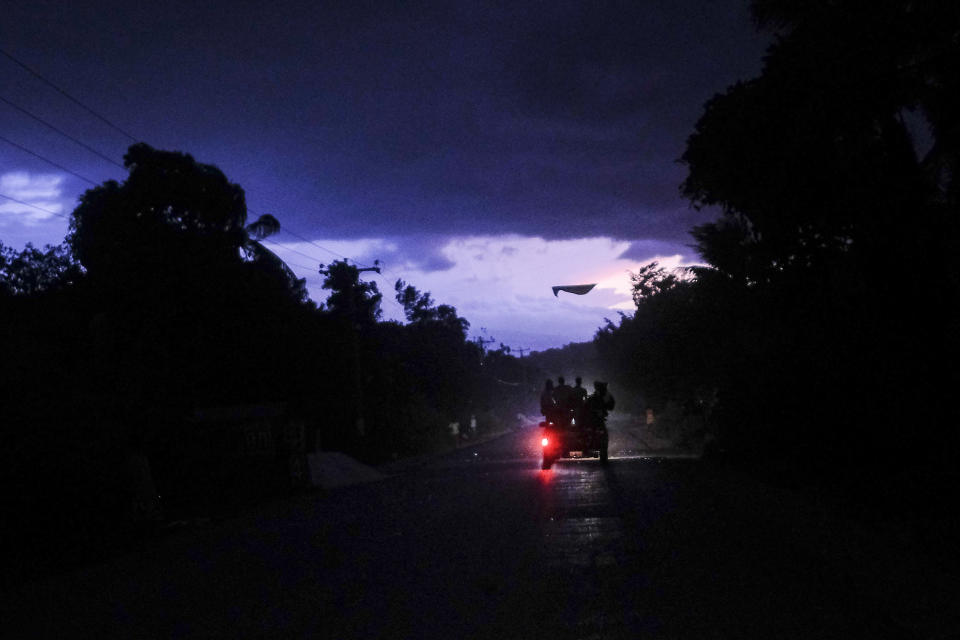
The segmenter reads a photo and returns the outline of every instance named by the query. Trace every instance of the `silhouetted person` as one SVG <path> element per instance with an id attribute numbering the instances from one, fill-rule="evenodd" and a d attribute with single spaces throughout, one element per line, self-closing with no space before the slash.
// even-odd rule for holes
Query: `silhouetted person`
<path id="1" fill-rule="evenodd" d="M 558 425 L 566 427 L 570 425 L 577 402 L 573 388 L 566 384 L 563 376 L 558 376 L 558 384 L 554 390 L 553 396 L 556 402 L 558 417 Z"/>
<path id="2" fill-rule="evenodd" d="M 549 422 L 555 422 L 556 416 L 556 402 L 554 398 L 554 386 L 551 379 L 547 379 L 540 397 L 540 405 L 541 411 L 545 418 Z"/>
<path id="3" fill-rule="evenodd" d="M 614 408 L 615 402 L 614 398 L 609 392 L 607 388 L 607 383 L 599 381 L 594 381 L 594 392 L 586 399 L 585 404 L 584 414 L 589 428 L 602 430 L 606 430 L 606 419 L 609 412 Z"/>
<path id="4" fill-rule="evenodd" d="M 578 426 L 583 426 L 583 411 L 588 393 L 586 389 L 582 385 L 582 378 L 578 376 L 575 379 L 575 385 L 572 390 L 575 398 L 574 417 Z"/>

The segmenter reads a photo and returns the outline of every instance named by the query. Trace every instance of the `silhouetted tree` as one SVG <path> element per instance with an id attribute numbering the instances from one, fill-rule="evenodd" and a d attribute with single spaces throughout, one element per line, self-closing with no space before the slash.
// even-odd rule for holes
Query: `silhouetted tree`
<path id="1" fill-rule="evenodd" d="M 669 273 L 653 263 L 630 275 L 635 285 L 634 298 L 637 310 L 632 314 L 621 313 L 618 324 L 608 319 L 606 325 L 599 329 L 594 339 L 597 349 L 619 387 L 644 400 L 638 409 L 646 407 L 662 410 L 669 402 L 684 406 L 696 404 L 714 393 L 722 365 L 726 360 L 725 345 L 735 338 L 716 328 L 717 307 L 722 297 L 719 291 L 685 271 L 679 274 Z"/>
<path id="2" fill-rule="evenodd" d="M 70 254 L 69 249 L 63 244 L 55 246 L 47 244 L 41 251 L 28 242 L 22 251 L 18 252 L 0 243 L 0 290 L 15 295 L 32 295 L 53 289 L 70 286 L 82 276 L 80 267 Z"/>
<path id="3" fill-rule="evenodd" d="M 75 257 L 97 282 L 124 295 L 135 295 L 146 287 L 181 286 L 185 283 L 214 280 L 223 285 L 226 280 L 254 276 L 262 279 L 266 275 L 298 302 L 307 300 L 304 280 L 298 280 L 284 263 L 258 241 L 280 229 L 274 216 L 266 215 L 249 225 L 243 189 L 229 181 L 217 167 L 197 163 L 189 154 L 156 150 L 141 142 L 131 146 L 123 160 L 130 173 L 124 182 L 109 181 L 86 192 L 71 217 L 68 241 Z M 242 268 L 246 261 L 252 268 Z"/>
<path id="4" fill-rule="evenodd" d="M 752 6 L 759 22 L 779 30 L 759 78 L 736 84 L 708 102 L 682 157 L 690 172 L 681 189 L 696 207 L 719 206 L 720 219 L 692 229 L 697 249 L 710 266 L 693 269 L 694 280 L 669 281 L 654 264 L 633 275 L 636 312 L 599 330 L 595 342 L 603 357 L 654 406 L 673 401 L 689 407 L 715 397 L 722 444 L 744 460 L 768 459 L 775 468 L 812 468 L 854 476 L 868 465 L 905 464 L 896 441 L 906 415 L 925 436 L 919 464 L 958 448 L 945 409 L 957 375 L 932 375 L 958 355 L 957 313 L 943 309 L 938 301 L 958 299 L 960 272 L 952 258 L 958 238 L 956 183 L 960 46 L 960 11 L 949 3 L 755 1 Z M 930 127 L 929 150 L 917 127 Z M 920 255 L 927 262 L 921 274 L 913 265 Z"/>
<path id="5" fill-rule="evenodd" d="M 380 305 L 382 296 L 375 282 L 361 281 L 360 276 L 361 269 L 345 260 L 339 260 L 327 265 L 320 265 L 320 274 L 324 276 L 323 288 L 331 291 L 325 307 L 334 317 L 347 319 L 361 326 L 370 326 L 382 317 Z"/>
<path id="6" fill-rule="evenodd" d="M 750 277 L 759 281 L 796 267 L 801 269 L 835 260 L 852 251 L 868 260 L 863 269 L 872 270 L 872 260 L 892 255 L 894 264 L 937 236 L 956 233 L 944 207 L 956 204 L 957 124 L 960 57 L 957 35 L 960 16 L 953 3 L 889 1 L 868 4 L 830 1 L 794 2 L 758 0 L 751 5 L 760 24 L 778 29 L 778 39 L 769 50 L 761 77 L 735 85 L 709 102 L 683 157 L 690 169 L 683 191 L 697 205 L 720 205 L 733 224 L 702 230 L 714 237 L 737 230 L 743 239 L 740 254 L 749 254 Z M 901 233 L 906 215 L 914 221 L 910 234 Z M 921 132 L 926 127 L 932 142 L 926 150 Z"/>
<path id="7" fill-rule="evenodd" d="M 394 286 L 397 301 L 402 304 L 410 324 L 405 328 L 410 351 L 407 365 L 421 383 L 420 391 L 451 421 L 459 419 L 458 414 L 474 393 L 474 387 L 480 361 L 480 352 L 475 344 L 467 340 L 468 321 L 457 315 L 455 308 L 449 305 L 434 305 L 429 292 L 422 292 L 398 279 Z"/>
<path id="8" fill-rule="evenodd" d="M 723 290 L 729 303 L 715 307 L 713 332 L 741 338 L 729 341 L 740 349 L 719 384 L 730 438 L 741 450 L 758 445 L 767 452 L 811 460 L 827 458 L 818 448 L 829 442 L 829 455 L 847 464 L 858 448 L 867 452 L 858 461 L 891 460 L 898 454 L 893 444 L 899 416 L 911 415 L 926 425 L 930 442 L 945 443 L 940 404 L 952 385 L 944 377 L 929 377 L 936 360 L 957 353 L 956 315 L 938 310 L 936 300 L 958 298 L 958 270 L 951 256 L 958 240 L 956 182 L 960 73 L 960 15 L 954 3 L 755 0 L 752 7 L 759 24 L 778 30 L 759 78 L 737 84 L 708 102 L 682 157 L 690 170 L 682 191 L 697 206 L 720 206 L 722 218 L 693 230 L 700 253 L 711 265 L 695 288 Z M 909 265 L 922 255 L 928 263 L 921 278 Z M 809 407 L 818 407 L 816 421 L 805 420 Z M 930 149 L 924 146 L 923 127 L 929 129 Z M 916 386 L 918 378 L 931 381 L 922 390 Z"/>
<path id="9" fill-rule="evenodd" d="M 641 302 L 653 296 L 670 290 L 679 284 L 681 280 L 677 274 L 671 273 L 660 267 L 657 260 L 641 267 L 635 272 L 630 273 L 632 296 L 635 304 L 639 306 Z"/>
<path id="10" fill-rule="evenodd" d="M 398 279 L 395 283 L 396 300 L 404 307 L 405 316 L 409 322 L 423 324 L 436 324 L 449 329 L 461 339 L 465 340 L 470 324 L 465 318 L 457 316 L 455 308 L 449 305 L 443 305 L 435 306 L 429 292 L 420 293 L 413 285 L 408 285 L 402 280 Z"/>

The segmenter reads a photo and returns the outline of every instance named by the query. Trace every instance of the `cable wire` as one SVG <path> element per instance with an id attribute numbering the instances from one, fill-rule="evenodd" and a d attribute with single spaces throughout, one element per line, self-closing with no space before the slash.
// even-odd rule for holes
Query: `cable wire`
<path id="1" fill-rule="evenodd" d="M 82 180 L 94 186 L 98 184 L 93 180 L 74 171 L 0 134 L 0 140 L 10 145 Z M 299 234 L 283 228 L 281 230 L 289 234 L 301 239 L 318 248 L 337 256 L 349 260 L 353 260 L 347 256 L 335 252 L 307 239 Z M 286 250 L 298 253 L 313 260 L 317 260 L 318 264 L 323 261 L 319 259 L 297 251 L 279 243 L 271 242 L 274 244 L 281 247 Z M 313 272 L 316 268 L 303 265 L 284 260 L 287 264 L 291 264 Z M 17 201 L 26 206 L 35 206 L 28 203 Z M 54 213 L 38 207 L 34 207 L 49 213 Z"/>
<path id="2" fill-rule="evenodd" d="M 95 181 L 69 169 L 50 159 L 1 135 L 1 140 L 35 157 L 92 185 L 98 185 Z M 60 217 L 69 220 L 69 216 L 2 194 L 0 194 L 3 198 L 48 214 Z M 346 256 L 326 248 L 298 234 L 287 229 L 281 229 L 288 233 L 316 247 L 346 260 L 352 260 L 361 266 L 365 266 Z M 305 277 L 318 278 L 319 267 L 311 267 L 277 257 L 289 266 L 294 266 L 309 272 Z M 317 261 L 318 265 L 322 263 L 321 259 L 265 238 L 261 240 L 283 249 Z M 392 303 L 402 306 L 392 298 L 388 296 Z"/>
<path id="3" fill-rule="evenodd" d="M 90 184 L 96 186 L 98 183 L 80 174 L 61 165 L 56 162 L 37 153 L 28 148 L 21 145 L 9 139 L 4 136 L 0 135 L 0 139 L 8 144 L 17 148 L 24 152 L 33 156 Z"/>
<path id="4" fill-rule="evenodd" d="M 314 256 L 309 255 L 294 249 L 289 248 L 282 244 L 268 239 L 264 237 L 260 242 L 266 242 L 273 245 L 280 247 L 285 250 L 291 252 L 296 253 L 312 260 L 317 260 Z M 321 262 L 318 259 L 318 264 Z"/>
<path id="5" fill-rule="evenodd" d="M 104 116 L 85 104 L 4 49 L 0 48 L 0 53 L 5 57 L 66 98 L 118 132 L 135 142 L 140 139 L 121 128 Z M 60 134 L 105 160 L 125 170 L 127 168 L 118 163 L 72 136 L 60 130 L 54 126 L 23 108 L 0 96 L 0 100 Z M 360 263 L 354 259 L 323 246 L 285 227 L 281 227 L 281 230 L 318 248 L 327 253 L 352 262 L 361 267 L 370 268 L 368 264 Z M 2 140 L 52 165 L 93 185 L 97 183 L 0 135 Z M 287 249 L 313 259 L 317 259 L 292 249 Z"/>
<path id="6" fill-rule="evenodd" d="M 138 138 L 120 128 L 84 104 L 28 66 L 1 48 L 0 53 L 70 100 L 130 139 L 137 142 Z M 24 108 L 1 96 L 1 101 L 77 144 L 106 161 L 122 169 L 127 169 L 119 163 Z M 1 140 L 60 169 L 93 185 L 97 183 L 23 146 L 0 135 Z M 332 250 L 317 243 L 300 234 L 282 226 L 281 230 L 330 254 L 346 260 L 352 261 L 359 266 L 364 267 L 371 266 L 359 262 L 348 256 Z M 312 259 L 316 258 L 295 250 L 284 247 L 288 250 Z"/>
<path id="7" fill-rule="evenodd" d="M 316 275 L 316 270 L 314 267 L 310 267 L 294 262 L 280 258 L 283 262 L 289 266 L 295 266 L 300 268 L 311 272 L 311 275 Z"/>
<path id="8" fill-rule="evenodd" d="M 322 246 L 315 242 L 291 230 L 281 226 L 280 230 L 308 243 L 324 251 L 333 255 L 347 260 L 351 260 L 360 266 L 370 266 L 358 263 L 351 258 L 342 254 Z"/>
<path id="9" fill-rule="evenodd" d="M 265 238 L 260 241 L 265 242 L 279 247 L 284 250 L 293 252 L 316 261 L 320 264 L 321 260 L 314 256 L 311 256 L 295 249 L 292 249 L 278 242 Z M 387 292 L 381 292 L 383 298 L 388 300 L 403 311 L 403 305 L 398 302 L 394 297 Z M 289 265 L 294 265 L 304 269 L 313 270 L 309 267 L 286 260 L 279 256 L 278 257 Z M 345 259 L 350 260 L 357 264 L 352 258 L 341 256 Z M 382 278 L 387 278 L 382 273 L 378 273 Z M 314 277 L 319 274 L 313 273 Z M 316 244 L 311 242 L 310 244 Z"/>
<path id="10" fill-rule="evenodd" d="M 0 197 L 4 198 L 22 205 L 36 209 L 43 212 L 69 220 L 69 216 L 59 213 L 50 210 L 0 193 Z"/>
<path id="11" fill-rule="evenodd" d="M 0 135 L 0 139 L 10 145 L 82 180 L 96 187 L 98 183 L 20 144 Z M 324 247 L 291 230 L 281 227 L 281 230 L 335 256 L 351 261 L 362 267 L 369 267 L 347 256 Z M 293 252 L 310 259 L 317 261 L 318 265 L 322 263 L 321 259 L 268 239 L 262 239 L 286 251 Z M 7 196 L 0 194 L 4 198 L 49 214 L 69 219 L 68 217 L 29 203 Z M 288 265 L 293 265 L 311 272 L 319 269 L 279 258 Z M 383 270 L 395 276 L 391 271 L 382 266 Z M 381 277 L 386 278 L 381 272 Z"/>
<path id="12" fill-rule="evenodd" d="M 0 95 L 0 101 L 1 101 L 54 131 L 79 145 L 85 149 L 112 164 L 122 169 L 127 169 L 122 164 L 118 163 L 99 151 L 60 129 L 43 119 Z"/>
<path id="13" fill-rule="evenodd" d="M 0 101 L 17 110 L 108 162 L 126 171 L 126 167 L 78 139 L 15 103 L 0 95 Z M 0 53 L 26 70 L 62 94 L 69 99 L 133 140 L 137 138 L 117 127 L 85 105 L 80 102 L 2 49 Z M 1 140 L 92 185 L 97 185 L 98 183 L 66 167 L 1 135 Z M 281 230 L 325 252 L 345 260 L 351 261 L 358 266 L 366 268 L 370 266 L 319 244 L 296 232 L 281 225 Z M 267 241 L 286 250 L 322 263 L 322 261 L 315 257 L 272 241 Z M 38 207 L 34 207 L 49 213 L 54 213 Z M 35 206 L 28 203 L 20 203 L 29 206 Z M 297 265 L 304 269 L 309 268 L 302 265 Z M 248 208 L 251 213 L 257 214 Z"/>
<path id="14" fill-rule="evenodd" d="M 0 53 L 14 63 L 74 103 L 82 108 L 95 117 L 134 142 L 139 141 L 136 137 L 124 130 L 90 107 L 80 101 L 67 92 L 21 61 L 5 50 L 0 47 Z"/>
<path id="15" fill-rule="evenodd" d="M 4 198 L 11 201 L 43 212 L 69 220 L 69 216 L 59 213 L 50 210 L 12 197 L 4 194 L 0 193 L 0 197 Z M 295 250 L 287 248 L 280 244 L 266 239 L 261 240 L 280 247 L 286 250 L 294 252 L 309 258 L 316 259 L 313 257 Z M 313 272 L 313 268 L 283 259 L 278 256 L 279 259 L 289 266 L 291 265 Z M 319 273 L 311 273 L 303 278 L 318 277 Z M 388 298 L 393 302 L 399 306 L 403 306 L 391 298 Z"/>

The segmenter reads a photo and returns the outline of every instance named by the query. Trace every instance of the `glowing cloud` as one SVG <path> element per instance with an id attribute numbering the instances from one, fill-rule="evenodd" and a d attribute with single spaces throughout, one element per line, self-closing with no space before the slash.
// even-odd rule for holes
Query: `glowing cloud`
<path id="1" fill-rule="evenodd" d="M 41 223 L 63 213 L 62 192 L 63 176 L 54 174 L 35 174 L 20 171 L 0 174 L 0 193 L 22 202 L 0 198 L 0 225 L 5 225 L 11 221 L 30 226 Z"/>
<path id="2" fill-rule="evenodd" d="M 319 245 L 369 264 L 376 258 L 385 261 L 382 275 L 366 273 L 363 278 L 375 280 L 384 295 L 382 306 L 385 318 L 403 320 L 402 310 L 393 297 L 393 282 L 399 278 L 430 294 L 438 303 L 451 304 L 471 323 L 471 334 L 479 334 L 482 328 L 498 340 L 514 346 L 542 349 L 591 339 L 606 317 L 614 317 L 618 311 L 628 312 L 634 308 L 629 274 L 654 259 L 667 269 L 689 265 L 684 255 L 654 255 L 641 262 L 624 256 L 632 243 L 603 237 L 556 241 L 514 235 L 506 236 L 461 236 L 427 241 L 419 237 L 409 244 L 406 238 L 343 240 L 316 239 Z M 305 277 L 312 297 L 321 302 L 328 292 L 322 290 L 320 278 L 303 254 L 323 256 L 315 245 L 303 242 L 271 246 L 301 277 Z M 588 296 L 553 296 L 552 287 L 558 282 L 598 282 Z M 440 262 L 445 268 L 434 268 Z"/>

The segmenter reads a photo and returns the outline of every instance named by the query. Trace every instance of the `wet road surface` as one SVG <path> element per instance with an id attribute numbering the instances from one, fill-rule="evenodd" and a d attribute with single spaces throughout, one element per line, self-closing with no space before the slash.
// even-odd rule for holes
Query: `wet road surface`
<path id="1" fill-rule="evenodd" d="M 184 531 L 149 550 L 26 588 L 7 613 L 27 637 L 145 637 L 498 638 L 770 638 L 912 637 L 891 621 L 884 592 L 867 590 L 837 547 L 836 530 L 766 489 L 693 459 L 644 457 L 628 433 L 612 434 L 610 464 L 603 468 L 596 459 L 557 462 L 551 471 L 540 471 L 536 428 L 460 450 L 383 481 L 342 488 L 321 496 L 293 498 L 237 520 Z"/>

